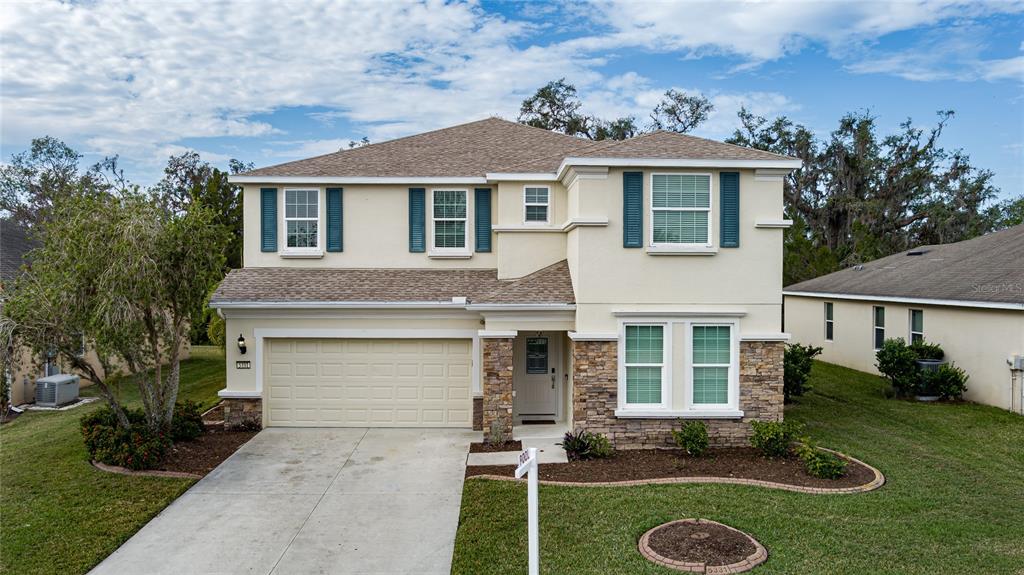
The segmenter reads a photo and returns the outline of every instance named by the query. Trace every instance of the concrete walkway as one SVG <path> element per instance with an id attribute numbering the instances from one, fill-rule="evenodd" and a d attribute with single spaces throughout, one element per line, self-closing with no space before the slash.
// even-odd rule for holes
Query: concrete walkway
<path id="1" fill-rule="evenodd" d="M 179 498 L 91 572 L 98 574 L 270 574 L 329 573 L 348 574 L 449 573 L 458 521 L 468 443 L 479 439 L 479 433 L 459 430 L 373 429 L 271 429 L 266 429 Z"/>

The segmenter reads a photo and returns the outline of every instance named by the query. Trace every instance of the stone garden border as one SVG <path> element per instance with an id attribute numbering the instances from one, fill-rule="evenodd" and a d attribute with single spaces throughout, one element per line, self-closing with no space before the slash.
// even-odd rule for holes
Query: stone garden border
<path id="1" fill-rule="evenodd" d="M 732 527 L 710 520 L 689 518 L 673 521 L 659 525 L 647 531 L 639 540 L 638 549 L 644 558 L 656 564 L 675 570 L 694 573 L 704 573 L 710 575 L 728 574 L 746 572 L 767 560 L 768 554 L 766 548 L 755 539 L 749 535 Z M 662 556 L 649 547 L 649 541 L 652 534 L 659 529 L 678 523 L 699 523 L 718 525 L 745 537 L 755 546 L 756 551 L 741 561 L 725 565 L 708 566 L 704 563 L 698 562 L 684 562 Z"/>
<path id="2" fill-rule="evenodd" d="M 201 475 L 184 472 L 155 470 L 143 470 L 139 471 L 117 466 L 109 465 L 96 461 L 90 461 L 91 465 L 97 469 L 105 472 L 123 475 L 132 476 L 154 477 L 188 479 L 202 479 Z"/>
<path id="3" fill-rule="evenodd" d="M 761 480 L 723 477 L 676 477 L 606 482 L 579 482 L 540 480 L 539 483 L 543 485 L 583 487 L 621 487 L 645 485 L 676 484 L 692 483 L 697 484 L 707 484 L 711 483 L 756 486 L 810 494 L 848 494 L 869 492 L 882 487 L 885 483 L 885 477 L 878 469 L 848 455 L 829 449 L 818 447 L 818 448 L 836 455 L 851 462 L 859 464 L 871 470 L 874 475 L 872 481 L 859 486 L 839 488 L 830 488 L 799 486 Z M 512 477 L 495 475 L 475 475 L 466 479 L 483 479 L 509 481 L 525 481 L 525 479 L 516 479 Z"/>

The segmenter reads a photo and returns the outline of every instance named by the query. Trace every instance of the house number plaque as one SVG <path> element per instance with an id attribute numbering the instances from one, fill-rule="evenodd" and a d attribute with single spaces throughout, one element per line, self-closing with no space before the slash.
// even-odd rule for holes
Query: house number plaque
<path id="1" fill-rule="evenodd" d="M 236 369 L 250 369 L 251 367 L 251 362 L 249 361 L 236 361 Z"/>

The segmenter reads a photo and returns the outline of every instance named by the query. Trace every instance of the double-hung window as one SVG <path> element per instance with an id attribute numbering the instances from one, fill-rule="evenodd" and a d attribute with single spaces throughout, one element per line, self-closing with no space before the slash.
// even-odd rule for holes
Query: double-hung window
<path id="1" fill-rule="evenodd" d="M 433 248 L 438 251 L 465 252 L 467 248 L 467 190 L 433 190 L 432 199 Z"/>
<path id="2" fill-rule="evenodd" d="M 692 330 L 692 405 L 708 407 L 728 405 L 732 403 L 729 396 L 732 343 L 730 325 L 693 325 Z"/>
<path id="3" fill-rule="evenodd" d="M 673 246 L 683 245 L 711 247 L 711 174 L 652 174 L 651 215 L 651 246 Z"/>
<path id="4" fill-rule="evenodd" d="M 878 350 L 882 348 L 885 338 L 885 308 L 881 306 L 873 306 L 873 341 L 874 349 Z"/>
<path id="5" fill-rule="evenodd" d="M 547 187 L 538 187 L 528 186 L 524 188 L 524 219 L 526 223 L 545 223 L 549 222 L 550 189 Z"/>
<path id="6" fill-rule="evenodd" d="M 833 341 L 834 335 L 834 321 L 833 317 L 834 307 L 832 302 L 824 302 L 824 317 L 825 341 Z"/>
<path id="7" fill-rule="evenodd" d="M 665 358 L 665 327 L 661 325 L 625 325 L 625 401 L 626 407 L 660 407 L 664 405 Z"/>
<path id="8" fill-rule="evenodd" d="M 287 249 L 301 251 L 316 251 L 319 247 L 319 189 L 285 189 L 285 210 L 286 244 Z"/>
<path id="9" fill-rule="evenodd" d="M 911 344 L 923 342 L 924 341 L 923 320 L 923 310 L 917 309 L 911 309 L 909 312 L 909 319 L 910 327 L 909 332 Z"/>

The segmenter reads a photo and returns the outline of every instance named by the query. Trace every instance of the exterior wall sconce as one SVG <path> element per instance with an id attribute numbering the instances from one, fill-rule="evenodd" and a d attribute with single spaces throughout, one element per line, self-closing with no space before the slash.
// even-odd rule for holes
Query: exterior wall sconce
<path id="1" fill-rule="evenodd" d="M 240 334 L 237 341 L 237 344 L 241 354 L 244 355 L 247 350 L 245 337 L 241 334 Z"/>

